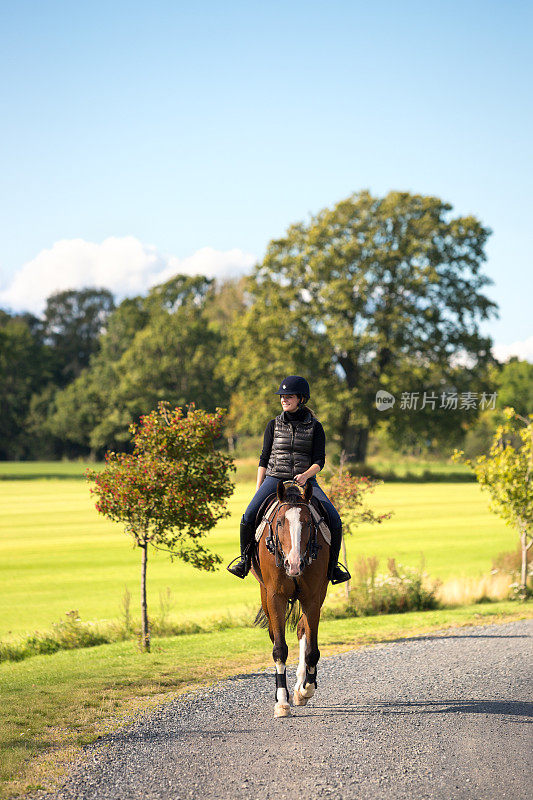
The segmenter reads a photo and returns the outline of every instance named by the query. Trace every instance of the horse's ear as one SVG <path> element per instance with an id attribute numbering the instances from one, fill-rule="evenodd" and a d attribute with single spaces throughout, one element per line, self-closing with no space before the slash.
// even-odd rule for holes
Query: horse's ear
<path id="1" fill-rule="evenodd" d="M 304 492 L 304 498 L 305 502 L 309 502 L 310 501 L 313 494 L 313 487 L 310 482 L 311 481 L 307 481 Z"/>
<path id="2" fill-rule="evenodd" d="M 278 481 L 277 490 L 277 495 L 279 502 L 282 502 L 285 496 L 285 487 L 283 479 Z"/>

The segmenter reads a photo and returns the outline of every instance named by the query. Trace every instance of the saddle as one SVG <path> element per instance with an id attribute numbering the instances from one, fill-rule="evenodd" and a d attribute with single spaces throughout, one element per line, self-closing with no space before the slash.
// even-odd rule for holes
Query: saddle
<path id="1" fill-rule="evenodd" d="M 256 527 L 255 540 L 259 542 L 263 533 L 269 522 L 272 518 L 279 504 L 276 493 L 272 493 L 266 497 L 259 509 L 256 516 L 255 527 Z M 318 498 L 312 497 L 309 504 L 313 519 L 324 539 L 327 544 L 331 546 L 331 533 L 327 523 L 328 516 L 325 508 Z"/>

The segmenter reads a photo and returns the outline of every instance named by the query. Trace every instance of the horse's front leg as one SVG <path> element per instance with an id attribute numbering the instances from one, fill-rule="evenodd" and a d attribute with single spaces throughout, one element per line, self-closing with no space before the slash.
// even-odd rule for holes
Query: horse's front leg
<path id="1" fill-rule="evenodd" d="M 300 646 L 299 661 L 297 672 L 297 680 L 294 689 L 293 701 L 295 705 L 306 705 L 308 701 L 314 694 L 317 687 L 317 664 L 320 657 L 320 652 L 318 646 L 318 627 L 320 615 L 320 606 L 317 602 L 317 609 L 312 605 L 301 618 L 297 631 Z"/>
<path id="2" fill-rule="evenodd" d="M 291 716 L 286 678 L 286 663 L 288 655 L 288 649 L 285 638 L 285 619 L 287 603 L 287 599 L 279 595 L 267 595 L 268 612 L 270 624 L 270 635 L 274 645 L 273 650 L 273 658 L 276 670 L 276 703 L 274 709 L 274 716 L 279 717 Z"/>

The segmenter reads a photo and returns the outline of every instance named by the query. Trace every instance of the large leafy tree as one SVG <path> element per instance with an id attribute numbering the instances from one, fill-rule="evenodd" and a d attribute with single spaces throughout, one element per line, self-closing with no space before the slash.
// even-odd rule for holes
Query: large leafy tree
<path id="1" fill-rule="evenodd" d="M 84 370 L 79 377 L 62 390 L 56 393 L 48 408 L 48 413 L 45 425 L 47 431 L 58 441 L 62 443 L 62 450 L 69 455 L 79 455 L 88 451 L 90 458 L 95 458 L 98 450 L 93 441 L 93 432 L 101 423 L 106 412 L 109 398 L 105 391 L 106 385 L 112 384 L 111 365 L 98 363 L 90 370 Z"/>
<path id="2" fill-rule="evenodd" d="M 97 349 L 99 339 L 104 330 L 108 318 L 114 308 L 114 301 L 112 293 L 106 289 L 88 287 L 80 290 L 68 290 L 55 293 L 47 299 L 43 323 L 43 335 L 53 354 L 54 380 L 59 386 L 63 386 L 79 376 L 83 369 L 88 366 L 91 356 Z"/>
<path id="3" fill-rule="evenodd" d="M 233 350 L 222 366 L 243 406 L 255 405 L 253 415 L 243 415 L 243 424 L 250 429 L 258 418 L 257 405 L 273 411 L 271 391 L 282 375 L 293 371 L 310 378 L 320 411 L 351 461 L 365 459 L 369 432 L 383 419 L 374 403 L 378 388 L 396 392 L 410 389 L 413 377 L 417 386 L 456 386 L 460 377 L 464 386 L 481 376 L 490 358 L 490 340 L 480 334 L 479 323 L 495 313 L 496 305 L 483 293 L 490 280 L 482 271 L 489 231 L 474 216 L 452 217 L 452 206 L 435 197 L 393 192 L 379 199 L 365 190 L 312 217 L 308 223 L 293 224 L 283 236 L 270 242 L 263 262 L 258 265 L 247 286 L 253 303 L 236 322 L 231 331 Z M 413 416 L 408 424 L 422 429 L 435 418 L 427 415 Z M 469 370 L 457 370 L 458 355 Z"/>
<path id="4" fill-rule="evenodd" d="M 99 341 L 99 348 L 98 355 L 96 360 L 101 363 L 113 363 L 118 361 L 126 350 L 130 347 L 135 335 L 147 325 L 150 319 L 150 315 L 147 305 L 147 298 L 139 296 L 131 298 L 126 298 L 120 303 L 108 318 L 105 331 Z"/>
<path id="5" fill-rule="evenodd" d="M 226 399 L 222 377 L 214 378 L 214 372 L 217 362 L 217 350 L 220 344 L 220 335 L 209 326 L 201 309 L 191 308 L 181 308 L 172 314 L 163 313 L 155 317 L 135 338 L 116 366 L 117 384 L 112 396 L 114 404 L 126 408 L 134 419 L 161 400 L 167 398 L 175 405 L 183 406 L 192 401 L 210 410 Z"/>
<path id="6" fill-rule="evenodd" d="M 211 296 L 213 281 L 201 276 L 178 275 L 168 281 L 153 288 L 145 298 L 134 298 L 123 301 L 108 320 L 106 332 L 101 338 L 98 351 L 91 360 L 90 366 L 73 382 L 57 395 L 48 423 L 53 434 L 96 454 L 110 447 L 121 449 L 129 443 L 129 425 L 162 400 L 168 400 L 175 406 L 184 407 L 193 401 L 209 410 L 228 401 L 223 377 L 215 375 L 223 327 L 206 312 L 207 298 Z"/>

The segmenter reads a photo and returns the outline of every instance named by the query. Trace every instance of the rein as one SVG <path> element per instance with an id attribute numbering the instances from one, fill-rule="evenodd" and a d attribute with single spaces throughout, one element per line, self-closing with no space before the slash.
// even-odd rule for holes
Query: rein
<path id="1" fill-rule="evenodd" d="M 292 507 L 301 506 L 309 509 L 310 523 L 312 531 L 309 537 L 305 552 L 301 556 L 306 564 L 310 564 L 317 558 L 321 545 L 318 544 L 318 526 L 322 520 L 322 517 L 316 525 L 309 503 L 298 501 L 283 501 L 279 506 L 275 515 L 277 517 L 280 509 L 286 505 Z M 278 568 L 282 566 L 285 554 L 280 543 L 278 533 L 278 529 L 282 524 L 279 518 L 276 521 L 276 527 L 275 532 L 271 520 L 267 519 L 269 530 L 269 535 L 265 542 L 266 548 L 275 558 L 276 567 Z"/>

